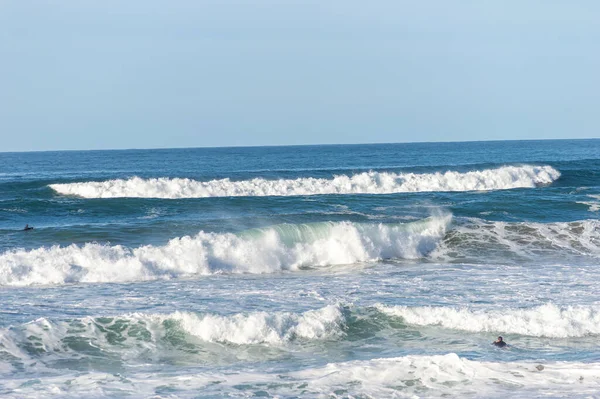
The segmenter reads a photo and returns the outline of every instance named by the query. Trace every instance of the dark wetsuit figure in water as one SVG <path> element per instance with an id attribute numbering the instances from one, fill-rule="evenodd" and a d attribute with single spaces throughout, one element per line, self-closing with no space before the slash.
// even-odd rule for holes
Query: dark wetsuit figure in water
<path id="1" fill-rule="evenodd" d="M 501 336 L 499 336 L 496 341 L 492 342 L 494 343 L 492 344 L 498 347 L 503 348 L 507 346 L 506 342 L 505 342 Z"/>

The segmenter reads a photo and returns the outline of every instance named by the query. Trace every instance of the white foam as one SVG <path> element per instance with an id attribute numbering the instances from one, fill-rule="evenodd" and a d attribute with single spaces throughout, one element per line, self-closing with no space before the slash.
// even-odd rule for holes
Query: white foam
<path id="1" fill-rule="evenodd" d="M 477 170 L 464 173 L 452 171 L 424 174 L 379 172 L 373 171 L 350 175 L 338 175 L 330 179 L 320 178 L 307 178 L 268 180 L 261 178 L 239 181 L 232 181 L 228 179 L 201 181 L 179 178 L 163 178 L 143 179 L 136 176 L 126 180 L 120 179 L 106 181 L 57 184 L 49 185 L 52 189 L 61 194 L 78 196 L 84 198 L 111 198 L 126 197 L 174 199 L 179 198 L 226 197 L 235 196 L 284 196 L 334 194 L 380 194 L 404 192 L 496 190 L 520 188 L 532 188 L 538 185 L 551 183 L 560 177 L 560 172 L 550 166 L 521 165 L 523 166 L 505 166 L 494 169 Z"/>
<path id="2" fill-rule="evenodd" d="M 373 397 L 392 397 L 399 394 L 403 397 L 434 396 L 452 396 L 475 395 L 482 398 L 502 391 L 506 393 L 510 392 L 510 396 L 531 397 L 531 391 L 548 390 L 555 392 L 577 386 L 573 391 L 596 389 L 600 388 L 600 364 L 566 363 L 556 363 L 545 365 L 541 373 L 537 367 L 538 363 L 501 363 L 472 361 L 453 354 L 436 356 L 413 356 L 329 364 L 325 367 L 293 373 L 294 377 L 308 381 L 309 388 L 323 394 L 330 393 L 336 390 L 348 390 L 354 394 L 366 394 Z M 514 391 L 518 387 L 522 391 Z"/>
<path id="3" fill-rule="evenodd" d="M 542 337 L 564 338 L 600 334 L 600 307 L 580 306 L 572 306 L 560 308 L 553 304 L 549 304 L 527 309 L 513 309 L 473 310 L 466 308 L 444 307 L 429 307 L 386 306 L 380 304 L 376 307 L 385 314 L 403 318 L 406 323 L 423 326 L 440 326 L 445 328 L 476 332 L 496 332 L 517 334 Z"/>
<path id="4" fill-rule="evenodd" d="M 186 332 L 208 342 L 222 342 L 238 344 L 281 344 L 296 339 L 324 339 L 342 337 L 345 320 L 340 305 L 330 305 L 323 308 L 299 314 L 286 312 L 255 312 L 248 314 L 237 314 L 232 316 L 210 315 L 200 315 L 184 312 L 180 312 L 168 317 L 177 320 Z"/>
<path id="5" fill-rule="evenodd" d="M 205 275 L 217 273 L 269 273 L 303 268 L 366 262 L 384 258 L 420 258 L 431 252 L 443 237 L 451 219 L 451 214 L 406 224 L 361 224 L 346 222 L 297 225 L 284 225 L 250 231 L 240 235 L 201 232 L 192 238 L 188 236 L 174 239 L 164 246 L 144 246 L 132 249 L 121 246 L 111 246 L 92 243 L 62 247 L 40 248 L 28 251 L 20 249 L 8 251 L 0 255 L 0 285 L 60 284 L 78 282 L 117 282 L 165 279 L 189 275 Z"/>
<path id="6" fill-rule="evenodd" d="M 600 363 L 558 362 L 531 363 L 523 362 L 488 362 L 469 360 L 452 353 L 443 355 L 385 358 L 334 363 L 293 372 L 259 370 L 255 367 L 250 371 L 228 370 L 224 372 L 217 370 L 158 373 L 141 371 L 128 373 L 125 379 L 121 374 L 95 372 L 83 373 L 79 372 L 59 376 L 43 375 L 37 377 L 37 384 L 27 384 L 28 380 L 13 378 L 3 381 L 4 394 L 9 398 L 58 396 L 63 397 L 87 397 L 124 396 L 136 398 L 155 397 L 161 392 L 171 393 L 173 397 L 196 397 L 199 391 L 205 396 L 224 397 L 244 397 L 259 396 L 321 398 L 330 397 L 416 398 L 423 397 L 484 397 L 488 398 L 579 397 L 593 397 L 600 389 Z"/>

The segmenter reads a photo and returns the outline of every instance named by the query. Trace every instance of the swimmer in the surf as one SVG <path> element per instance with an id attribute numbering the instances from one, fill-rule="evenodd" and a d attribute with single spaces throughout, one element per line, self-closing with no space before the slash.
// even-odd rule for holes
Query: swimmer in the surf
<path id="1" fill-rule="evenodd" d="M 34 227 L 30 227 L 27 223 L 25 227 L 23 230 L 24 231 L 26 231 L 34 229 Z"/>
<path id="2" fill-rule="evenodd" d="M 492 343 L 494 345 L 498 347 L 499 347 L 503 348 L 507 346 L 506 342 L 504 341 L 502 336 L 498 336 L 497 340 Z"/>

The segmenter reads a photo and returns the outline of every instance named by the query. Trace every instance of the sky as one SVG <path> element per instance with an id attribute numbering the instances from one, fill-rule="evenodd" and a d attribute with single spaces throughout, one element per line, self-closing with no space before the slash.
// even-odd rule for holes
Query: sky
<path id="1" fill-rule="evenodd" d="M 413 1 L 295 0 L 127 0 L 0 0 L 0 151 L 320 144 L 578 138 L 600 138 L 600 0 Z"/>

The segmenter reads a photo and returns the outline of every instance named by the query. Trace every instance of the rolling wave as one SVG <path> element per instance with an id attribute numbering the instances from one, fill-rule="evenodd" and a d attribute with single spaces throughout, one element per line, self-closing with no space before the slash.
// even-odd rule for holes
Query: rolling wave
<path id="1" fill-rule="evenodd" d="M 566 338 L 600 334 L 600 307 L 580 306 L 572 306 L 561 308 L 553 304 L 549 304 L 527 309 L 472 310 L 465 308 L 424 306 L 420 307 L 396 306 L 387 306 L 379 304 L 375 307 L 381 312 L 387 315 L 402 318 L 406 323 L 421 326 L 439 326 L 444 328 L 475 332 L 486 332 L 507 333 L 541 337 Z"/>
<path id="2" fill-rule="evenodd" d="M 143 179 L 136 176 L 126 180 L 120 179 L 97 182 L 86 182 L 59 184 L 52 184 L 48 186 L 59 194 L 76 196 L 84 198 L 118 198 L 122 197 L 174 199 L 191 198 L 245 196 L 299 196 L 329 194 L 383 194 L 407 192 L 458 191 L 483 191 L 522 188 L 532 188 L 540 185 L 552 183 L 560 177 L 560 172 L 550 166 L 521 165 L 523 166 L 505 166 L 494 169 L 477 170 L 464 173 L 452 171 L 422 174 L 381 172 L 372 171 L 351 175 L 338 175 L 331 179 L 319 178 L 307 178 L 268 180 L 261 178 L 239 181 L 232 181 L 228 179 L 213 180 L 205 182 L 180 178 L 163 178 Z"/>
<path id="3" fill-rule="evenodd" d="M 404 224 L 377 224 L 342 222 L 329 222 L 295 225 L 282 225 L 247 231 L 237 235 L 201 232 L 192 237 L 188 236 L 173 239 L 163 246 L 148 245 L 132 249 L 127 247 L 89 243 L 82 245 L 44 247 L 32 250 L 14 249 L 0 255 L 0 285 L 22 286 L 40 284 L 60 284 L 82 282 L 120 282 L 175 278 L 183 276 L 223 273 L 268 273 L 305 268 L 366 262 L 382 259 L 412 259 L 424 257 L 435 248 L 445 235 L 452 216 L 446 215 Z"/>

